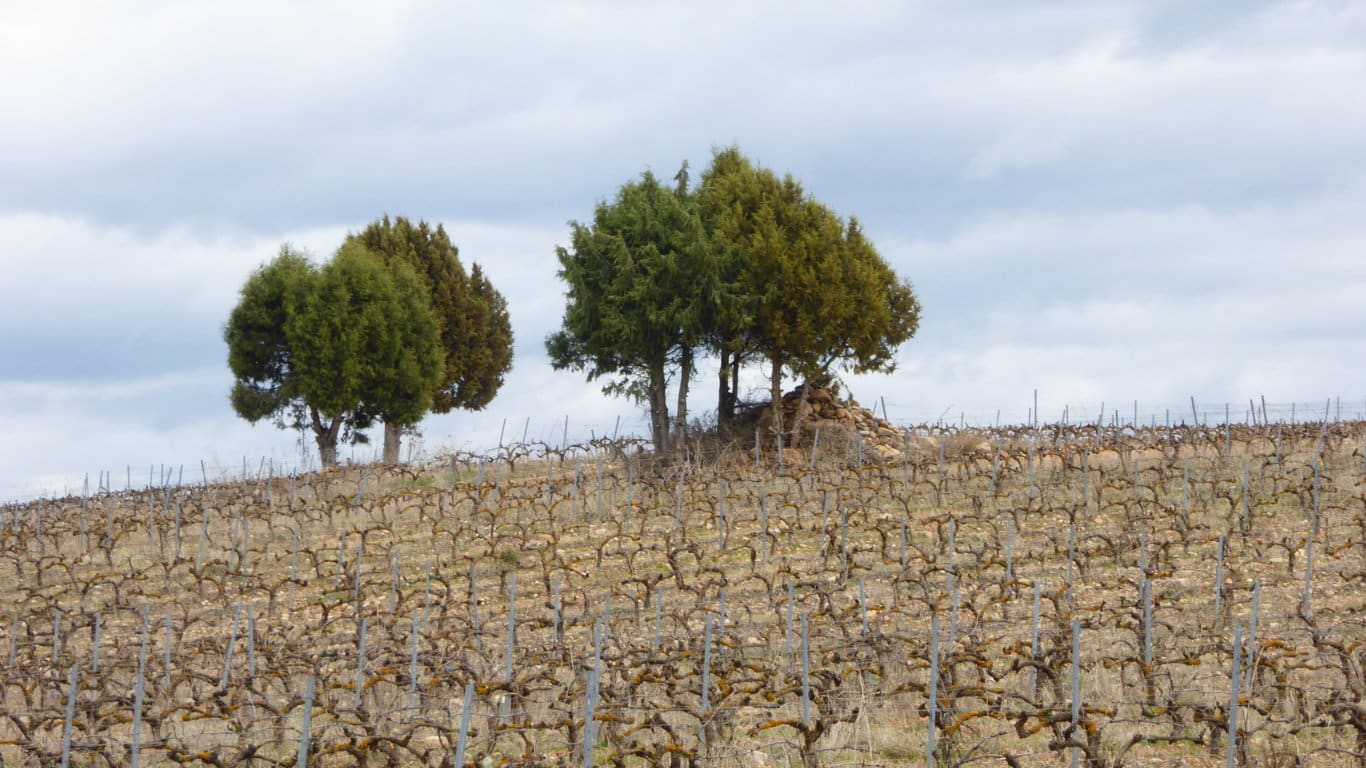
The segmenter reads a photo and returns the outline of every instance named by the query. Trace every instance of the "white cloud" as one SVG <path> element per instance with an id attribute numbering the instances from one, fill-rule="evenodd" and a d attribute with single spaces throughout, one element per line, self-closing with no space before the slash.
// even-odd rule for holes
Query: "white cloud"
<path id="1" fill-rule="evenodd" d="M 563 312 L 553 247 L 595 203 L 645 167 L 670 174 L 685 157 L 699 173 L 711 145 L 736 141 L 762 164 L 793 173 L 843 214 L 857 213 L 898 271 L 914 280 L 926 307 L 924 323 L 893 378 L 850 377 L 865 402 L 885 394 L 894 418 L 924 420 L 957 411 L 1022 420 L 1036 386 L 1045 414 L 1097 407 L 1105 397 L 1181 406 L 1185 397 L 1305 399 L 1360 390 L 1366 321 L 1366 100 L 1366 10 L 1354 3 L 1151 4 L 1117 1 L 1011 6 L 975 3 L 602 3 L 238 5 L 23 3 L 0 6 L 0 84 L 8 109 L 0 127 L 0 416 L 7 428 L 0 498 L 30 481 L 128 464 L 297 454 L 290 435 L 241 423 L 228 413 L 219 329 L 245 277 L 288 239 L 325 259 L 345 234 L 386 211 L 445 223 L 466 260 L 479 260 L 508 299 L 520 355 L 505 391 L 485 412 L 429 419 L 425 443 L 486 447 L 502 428 L 551 437 L 567 413 L 574 430 L 607 432 L 620 414 L 640 432 L 639 410 L 545 364 L 542 343 Z M 710 379 L 699 379 L 694 410 L 712 407 Z"/>
<path id="2" fill-rule="evenodd" d="M 0 330 L 40 318 L 64 323 L 76 318 L 91 325 L 101 325 L 112 319 L 127 319 L 154 316 L 178 318 L 199 313 L 226 317 L 245 275 L 274 256 L 284 239 L 326 258 L 339 242 L 344 229 L 310 230 L 288 233 L 282 238 L 240 232 L 216 234 L 176 224 L 149 236 L 124 228 L 98 225 L 78 216 L 21 212 L 0 215 L 0 242 L 8 277 L 0 286 Z"/>
<path id="3" fill-rule="evenodd" d="M 1014 134 L 994 140 L 975 154 L 969 162 L 966 172 L 967 178 L 974 181 L 994 179 L 1004 171 L 1033 168 L 1053 164 L 1061 158 L 1066 150 L 1068 142 L 1062 134 L 1028 136 L 1023 134 Z"/>
<path id="4" fill-rule="evenodd" d="M 897 163 L 925 154 L 953 166 L 948 180 L 993 181 L 1009 170 L 1166 174 L 1199 167 L 1206 176 L 1191 192 L 1254 185 L 1270 190 L 1280 174 L 1340 172 L 1342 152 L 1361 160 L 1366 104 L 1349 96 L 1366 75 L 1362 14 L 1324 4 L 1276 4 L 1259 13 L 1210 10 L 1202 33 L 1163 48 L 1145 44 L 1152 31 L 1185 24 L 1194 12 L 1118 3 L 1062 4 L 990 11 L 967 4 L 754 5 L 408 5 L 290 6 L 133 6 L 133 10 L 55 4 L 4 10 L 0 72 L 15 108 L 0 132 L 0 161 L 52 209 L 67 204 L 130 215 L 128 196 L 142 189 L 155 206 L 211 221 L 284 215 L 317 219 L 311 200 L 335 205 L 421 192 L 418 199 L 450 194 L 466 204 L 546 205 L 562 187 L 596 190 L 652 161 L 700 160 L 709 144 L 736 140 L 779 169 L 813 169 L 823 155 L 853 145 Z M 1134 177 L 1127 185 L 1137 195 L 1157 181 Z M 347 215 L 370 215 L 368 201 Z"/>
<path id="5" fill-rule="evenodd" d="M 1311 290 L 1366 281 L 1366 261 L 1359 257 L 1366 247 L 1366 229 L 1355 215 L 1366 202 L 1365 174 L 1353 185 L 1292 204 L 1254 203 L 1223 211 L 1195 205 L 1094 211 L 1003 211 L 982 213 L 945 238 L 909 240 L 892 235 L 883 240 L 883 252 L 903 272 L 919 280 L 959 279 L 966 274 L 999 280 L 1008 273 L 1012 285 L 998 288 L 985 279 L 980 288 L 1011 304 L 1056 301 L 1075 293 L 1085 297 L 1217 294 L 1226 289 Z"/>
<path id="6" fill-rule="evenodd" d="M 902 351 L 903 371 L 894 380 L 861 379 L 861 388 L 899 393 L 891 412 L 902 406 L 903 419 L 931 419 L 950 404 L 988 422 L 998 406 L 1013 420 L 1023 420 L 1033 388 L 1041 389 L 1044 415 L 1109 398 L 1121 403 L 1137 398 L 1146 412 L 1161 412 L 1190 396 L 1237 404 L 1263 394 L 1274 400 L 1339 396 L 1359 402 L 1366 334 L 1366 229 L 1351 212 L 1366 206 L 1366 187 L 1359 185 L 1291 206 L 1256 205 L 1224 212 L 1189 206 L 1101 213 L 1015 213 L 984 216 L 943 240 L 890 241 L 883 250 L 900 271 L 916 278 L 926 310 L 920 334 Z"/>

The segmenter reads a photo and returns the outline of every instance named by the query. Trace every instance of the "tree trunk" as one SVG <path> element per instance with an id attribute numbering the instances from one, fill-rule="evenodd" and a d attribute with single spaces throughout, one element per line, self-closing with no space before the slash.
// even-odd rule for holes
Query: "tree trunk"
<path id="1" fill-rule="evenodd" d="M 318 411 L 310 407 L 310 414 L 316 443 L 319 450 L 321 464 L 324 469 L 334 468 L 338 465 L 337 452 L 337 445 L 343 420 L 340 416 L 334 418 L 325 426 Z"/>
<path id="2" fill-rule="evenodd" d="M 390 466 L 400 464 L 400 444 L 403 425 L 388 421 L 384 421 L 384 428 L 383 459 L 383 464 Z"/>
<path id="3" fill-rule="evenodd" d="M 723 346 L 720 350 L 719 383 L 717 414 L 718 431 L 723 432 L 730 426 L 733 418 L 733 408 L 729 403 L 730 391 L 729 387 L 730 367 L 730 357 L 728 351 Z"/>
<path id="4" fill-rule="evenodd" d="M 783 435 L 781 385 L 782 363 L 775 359 L 771 361 L 772 366 L 770 382 L 771 406 L 773 410 L 773 422 L 772 427 L 774 434 L 778 436 L 778 441 L 774 444 L 781 449 L 782 435 Z"/>
<path id="5" fill-rule="evenodd" d="M 650 410 L 652 438 L 658 459 L 667 460 L 670 452 L 670 424 L 668 410 L 666 380 L 661 366 L 650 372 L 650 380 L 648 386 L 648 398 Z"/>
<path id="6" fill-rule="evenodd" d="M 733 423 L 735 418 L 735 409 L 738 401 L 739 385 L 738 381 L 741 362 L 741 354 L 735 353 L 731 360 L 731 378 L 729 395 L 727 403 L 727 412 L 728 420 Z"/>
<path id="7" fill-rule="evenodd" d="M 684 349 L 680 363 L 681 367 L 679 389 L 677 403 L 675 434 L 673 436 L 673 440 L 678 447 L 683 447 L 687 437 L 687 418 L 688 414 L 687 401 L 690 380 L 693 367 L 693 353 L 691 349 Z"/>

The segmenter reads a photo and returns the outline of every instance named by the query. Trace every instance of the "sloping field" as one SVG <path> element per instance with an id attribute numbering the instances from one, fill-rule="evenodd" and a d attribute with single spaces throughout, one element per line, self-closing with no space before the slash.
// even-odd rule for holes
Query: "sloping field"
<path id="1" fill-rule="evenodd" d="M 1231 755 L 1237 765 L 1366 765 L 1366 463 L 1362 423 L 1156 430 L 1051 427 L 923 436 L 900 462 L 860 466 L 855 451 L 789 452 L 781 468 L 769 455 L 660 470 L 623 445 L 520 449 L 486 462 L 460 457 L 430 468 L 353 471 L 61 499 L 0 510 L 0 753 L 4 765 L 302 765 L 477 765 L 754 766 L 959 765 L 1220 766 Z"/>

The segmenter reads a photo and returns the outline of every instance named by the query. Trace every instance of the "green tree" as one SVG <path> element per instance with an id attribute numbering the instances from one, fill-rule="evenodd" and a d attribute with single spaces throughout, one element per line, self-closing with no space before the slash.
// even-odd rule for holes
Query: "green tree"
<path id="1" fill-rule="evenodd" d="M 460 261 L 458 251 L 441 225 L 432 228 L 424 220 L 414 224 L 405 217 L 390 218 L 385 216 L 358 233 L 348 236 L 347 241 L 361 244 L 388 263 L 404 263 L 420 276 L 437 319 L 444 362 L 441 376 L 432 389 L 429 409 L 442 414 L 455 409 L 479 410 L 486 406 L 498 392 L 512 363 L 513 337 L 505 299 L 492 285 L 476 263 L 467 274 Z M 412 428 L 424 414 L 393 411 L 373 414 L 384 422 L 384 461 L 391 464 L 399 461 L 401 433 Z"/>
<path id="2" fill-rule="evenodd" d="M 694 197 L 714 261 L 717 278 L 714 300 L 709 303 L 705 326 L 707 347 L 718 359 L 718 385 L 717 412 L 718 427 L 724 429 L 733 424 L 738 397 L 740 372 L 747 359 L 753 355 L 748 332 L 752 321 L 750 306 L 740 285 L 746 262 L 746 252 L 728 226 L 755 216 L 762 198 L 757 194 L 746 194 L 745 187 L 757 179 L 753 165 L 735 146 L 714 151 L 711 165 L 703 174 L 700 186 Z"/>
<path id="3" fill-rule="evenodd" d="M 409 265 L 399 262 L 385 263 L 359 243 L 347 242 L 319 272 L 313 291 L 308 292 L 286 322 L 286 335 L 294 355 L 299 389 L 308 408 L 325 466 L 335 465 L 337 433 L 349 417 L 358 428 L 367 426 L 373 416 L 398 422 L 414 422 L 431 407 L 432 393 L 445 365 L 437 321 L 424 285 Z"/>
<path id="4" fill-rule="evenodd" d="M 295 360 L 286 332 L 286 322 L 316 282 L 317 270 L 304 255 L 287 244 L 282 246 L 276 257 L 256 270 L 241 288 L 239 301 L 231 313 L 224 329 L 224 338 L 228 348 L 228 363 L 235 380 L 229 397 L 235 413 L 253 423 L 268 418 L 281 428 L 302 428 L 308 424 L 307 408 L 298 384 Z"/>
<path id="5" fill-rule="evenodd" d="M 668 458 L 672 445 L 667 389 L 671 373 L 676 375 L 679 383 L 679 422 L 686 423 L 688 383 L 692 375 L 695 350 L 703 341 L 708 302 L 714 298 L 716 283 L 714 265 L 700 218 L 689 201 L 686 166 L 676 176 L 677 187 L 670 189 L 649 172 L 621 187 L 613 201 L 598 203 L 590 226 L 571 221 L 571 247 L 557 247 L 561 278 L 567 286 L 567 302 L 561 330 L 546 339 L 547 349 L 554 368 L 586 371 L 589 381 L 604 376 L 614 377 L 603 390 L 648 403 L 652 439 L 658 457 Z"/>
<path id="6" fill-rule="evenodd" d="M 920 307 L 910 283 L 899 279 L 864 235 L 856 218 L 845 222 L 825 206 L 811 198 L 790 175 L 780 178 L 770 170 L 754 166 L 733 147 L 715 153 L 698 198 L 715 251 L 728 255 L 727 277 L 739 308 L 730 311 L 729 319 L 718 324 L 714 336 L 723 355 L 753 352 L 767 359 L 774 430 L 782 435 L 781 389 L 784 372 L 806 381 L 826 375 L 834 365 L 858 372 L 895 370 L 895 349 L 917 331 Z"/>
<path id="7" fill-rule="evenodd" d="M 431 407 L 431 394 L 445 364 L 437 322 L 424 283 L 405 263 L 386 264 L 358 243 L 347 243 L 323 268 L 314 268 L 301 255 L 287 248 L 248 280 L 224 330 L 235 380 L 231 398 L 236 413 L 253 422 L 272 416 L 278 426 L 311 427 L 324 467 L 337 464 L 337 445 L 344 430 L 357 439 L 373 417 L 414 420 Z"/>

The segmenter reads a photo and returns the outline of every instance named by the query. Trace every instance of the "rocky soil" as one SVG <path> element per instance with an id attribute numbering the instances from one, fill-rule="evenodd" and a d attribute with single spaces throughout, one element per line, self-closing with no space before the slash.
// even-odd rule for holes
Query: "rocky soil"
<path id="1" fill-rule="evenodd" d="M 861 444 L 864 461 L 868 463 L 899 462 L 908 451 L 911 458 L 939 453 L 941 438 L 898 427 L 851 399 L 842 400 L 825 388 L 811 387 L 803 399 L 801 387 L 788 392 L 782 398 L 784 445 L 795 446 L 798 452 L 807 453 L 819 435 L 819 452 L 844 451 L 853 456 Z M 967 453 L 988 453 L 991 449 L 989 440 L 975 433 L 959 433 L 945 439 L 946 452 L 955 456 Z M 754 406 L 757 416 L 756 427 L 760 434 L 771 435 L 773 415 L 769 402 Z M 800 437 L 794 441 L 794 425 L 799 425 Z"/>

